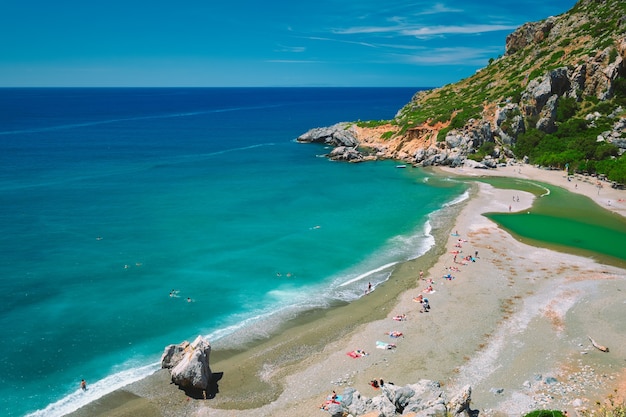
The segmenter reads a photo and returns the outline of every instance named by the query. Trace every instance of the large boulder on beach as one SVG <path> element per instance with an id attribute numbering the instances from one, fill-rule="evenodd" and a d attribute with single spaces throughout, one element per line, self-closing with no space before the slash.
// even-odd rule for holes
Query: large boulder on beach
<path id="1" fill-rule="evenodd" d="M 167 346 L 164 351 L 161 358 L 161 369 L 170 369 L 177 365 L 182 359 L 185 352 L 185 349 L 189 346 L 189 342 L 185 341 L 185 342 L 178 344 L 172 344 Z"/>
<path id="2" fill-rule="evenodd" d="M 199 335 L 192 343 L 184 342 L 178 345 L 170 345 L 166 347 L 161 362 L 162 368 L 170 369 L 171 377 L 173 382 L 180 387 L 186 390 L 197 391 L 203 391 L 207 389 L 212 378 L 212 374 L 209 364 L 209 359 L 211 348 L 209 341 Z"/>

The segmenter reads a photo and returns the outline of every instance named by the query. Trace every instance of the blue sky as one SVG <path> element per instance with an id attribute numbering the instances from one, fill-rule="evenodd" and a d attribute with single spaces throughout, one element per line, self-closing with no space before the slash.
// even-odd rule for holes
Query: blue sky
<path id="1" fill-rule="evenodd" d="M 491 0 L 398 1 L 394 0 L 275 0 L 271 1 L 223 0 L 140 1 L 136 0 L 3 0 L 0 4 L 0 86 L 361 86 L 437 87 L 465 78 L 504 53 L 505 37 L 524 23 L 563 13 L 574 6 L 576 0 L 526 0 L 495 2 Z"/>

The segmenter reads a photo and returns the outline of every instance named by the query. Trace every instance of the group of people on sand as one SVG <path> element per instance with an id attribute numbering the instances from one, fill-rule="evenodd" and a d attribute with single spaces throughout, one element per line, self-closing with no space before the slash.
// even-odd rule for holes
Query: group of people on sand
<path id="1" fill-rule="evenodd" d="M 431 294 L 435 292 L 433 285 L 436 283 L 430 278 L 426 278 L 423 270 L 420 269 L 418 283 L 424 281 L 427 285 L 418 296 L 414 297 L 412 300 L 421 304 L 420 313 L 424 313 L 429 312 L 431 308 L 429 300 L 423 294 Z M 451 235 L 458 237 L 455 244 L 456 249 L 451 252 L 454 256 L 454 262 L 457 263 L 457 257 L 462 251 L 460 250 L 461 244 L 468 241 L 461 238 L 457 231 Z M 328 411 L 330 404 L 341 404 L 340 399 L 333 390 L 333 394 L 327 398 L 320 408 Z M 443 279 L 451 280 L 455 278 L 450 272 L 461 272 L 458 266 L 450 266 L 445 268 L 448 272 L 443 275 Z M 461 263 L 466 265 L 470 262 L 475 262 L 478 257 L 478 251 L 475 251 L 474 256 L 470 255 L 464 256 Z M 350 356 L 356 358 L 369 355 L 365 351 L 358 349 L 347 353 Z M 386 383 L 381 379 L 375 379 L 370 381 L 370 385 L 375 389 L 380 389 Z M 377 341 L 377 348 L 392 349 L 396 348 L 395 344 Z M 402 332 L 395 330 L 384 333 L 392 338 L 398 338 L 404 336 Z M 407 314 L 399 314 L 392 317 L 393 320 L 400 322 L 407 320 Z M 368 283 L 366 294 L 370 293 L 372 289 L 371 283 Z"/>

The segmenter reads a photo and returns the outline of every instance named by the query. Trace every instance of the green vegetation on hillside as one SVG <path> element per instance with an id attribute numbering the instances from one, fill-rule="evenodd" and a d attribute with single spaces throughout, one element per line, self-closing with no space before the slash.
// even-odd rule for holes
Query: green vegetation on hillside
<path id="1" fill-rule="evenodd" d="M 489 61 L 487 66 L 466 79 L 436 89 L 420 92 L 401 109 L 394 120 L 377 122 L 398 124 L 400 136 L 413 127 L 425 124 L 432 126 L 443 124 L 437 138 L 441 142 L 450 130 L 463 128 L 473 119 L 489 119 L 497 107 L 503 108 L 506 103 L 521 104 L 523 94 L 530 82 L 540 79 L 556 68 L 566 68 L 571 71 L 591 61 L 605 65 L 615 62 L 618 55 L 617 45 L 626 32 L 626 2 L 619 0 L 580 0 L 569 12 L 532 24 L 537 36 L 525 41 L 523 31 L 517 34 L 519 43 L 512 45 L 505 55 Z M 616 146 L 598 139 L 604 132 L 610 131 L 618 118 L 626 116 L 626 78 L 622 75 L 612 83 L 612 94 L 605 100 L 599 100 L 594 94 L 576 91 L 577 98 L 562 96 L 558 99 L 555 131 L 549 134 L 535 128 L 537 116 L 526 116 L 524 133 L 518 136 L 507 130 L 511 128 L 511 120 L 505 120 L 500 127 L 508 136 L 515 136 L 511 149 L 517 158 L 529 157 L 529 163 L 562 168 L 568 166 L 571 171 L 606 175 L 609 179 L 626 184 L 626 156 L 620 156 Z M 479 147 L 472 160 L 493 149 L 492 145 L 485 147 Z M 495 145 L 502 145 L 497 137 Z"/>
<path id="2" fill-rule="evenodd" d="M 570 172 L 601 174 L 606 175 L 608 179 L 622 183 L 626 183 L 626 156 L 619 156 L 618 147 L 605 141 L 602 137 L 602 133 L 610 130 L 615 121 L 615 117 L 608 117 L 620 107 L 626 108 L 626 92 L 622 86 L 626 84 L 625 80 L 621 79 L 612 99 L 600 102 L 593 98 L 588 98 L 581 103 L 569 98 L 560 98 L 557 114 L 557 131 L 552 134 L 547 134 L 535 129 L 531 129 L 519 136 L 513 149 L 516 155 L 528 156 L 531 163 L 546 166 L 561 168 L 568 167 Z M 598 112 L 599 116 L 590 123 L 584 119 L 584 115 Z"/>
<path id="3" fill-rule="evenodd" d="M 562 411 L 554 410 L 537 410 L 525 415 L 524 417 L 565 417 Z"/>

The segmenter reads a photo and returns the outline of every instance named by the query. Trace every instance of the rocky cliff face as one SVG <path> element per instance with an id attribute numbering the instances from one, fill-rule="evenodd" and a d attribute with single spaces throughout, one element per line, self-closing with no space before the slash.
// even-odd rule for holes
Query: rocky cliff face
<path id="1" fill-rule="evenodd" d="M 514 155 L 512 150 L 519 135 L 532 128 L 551 134 L 557 130 L 557 111 L 561 97 L 581 102 L 591 97 L 599 101 L 609 100 L 614 96 L 616 80 L 626 78 L 626 15 L 616 20 L 617 34 L 613 38 L 604 33 L 603 49 L 593 49 L 598 41 L 591 38 L 592 28 L 602 27 L 602 15 L 596 12 L 600 4 L 610 11 L 615 0 L 581 0 L 571 12 L 539 22 L 525 24 L 506 38 L 506 54 L 491 65 L 499 71 L 487 73 L 489 67 L 480 71 L 476 75 L 453 86 L 419 93 L 396 116 L 388 125 L 372 128 L 361 128 L 354 124 L 344 123 L 326 128 L 313 129 L 299 137 L 297 141 L 322 143 L 336 147 L 327 155 L 332 159 L 356 162 L 385 158 L 398 160 L 417 165 L 461 165 L 485 143 L 492 143 L 491 151 L 474 165 L 481 167 L 493 167 L 515 157 L 522 159 L 525 155 Z M 464 97 L 471 86 L 485 82 L 488 88 L 503 92 L 498 96 L 494 94 L 491 101 L 477 102 L 483 108 L 479 116 L 465 120 L 462 126 L 451 129 L 451 122 L 458 112 L 453 112 L 447 121 L 435 123 L 430 120 L 407 121 L 410 113 L 428 106 L 430 100 L 441 100 L 445 96 Z M 622 108 L 618 108 L 609 115 L 614 121 L 612 129 L 606 131 L 597 139 L 609 141 L 620 148 L 620 154 L 626 151 L 624 144 L 626 115 Z M 521 79 L 507 79 L 503 68 L 529 68 Z M 584 118 L 591 124 L 599 116 L 589 112 Z M 468 103 L 459 102 L 459 112 Z M 589 49 L 582 55 L 581 49 Z"/>

